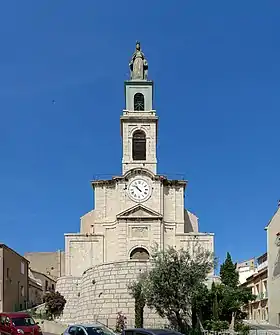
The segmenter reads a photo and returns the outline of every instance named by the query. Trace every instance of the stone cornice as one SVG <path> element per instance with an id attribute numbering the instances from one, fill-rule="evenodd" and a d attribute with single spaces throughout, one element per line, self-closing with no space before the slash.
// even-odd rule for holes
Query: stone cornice
<path id="1" fill-rule="evenodd" d="M 126 87 L 126 85 L 133 86 L 149 86 L 153 85 L 153 81 L 151 80 L 125 80 L 124 83 Z"/>
<path id="2" fill-rule="evenodd" d="M 209 236 L 215 236 L 215 234 L 213 233 L 208 233 L 204 232 L 206 233 L 196 232 L 191 232 L 187 233 L 180 233 L 175 235 L 178 236 L 179 238 L 179 236 L 183 237 L 186 236 L 196 238 L 196 237 Z"/>
<path id="3" fill-rule="evenodd" d="M 181 186 L 186 187 L 186 186 L 188 182 L 187 180 L 172 179 L 172 180 L 168 179 L 166 176 L 160 175 L 155 175 L 150 171 L 146 169 L 138 168 L 136 168 L 129 171 L 123 176 L 113 176 L 112 179 L 108 179 L 94 180 L 90 181 L 93 188 L 97 186 L 103 186 L 107 185 L 109 186 L 113 186 L 119 181 L 128 181 L 128 179 L 132 176 L 139 174 L 139 175 L 144 174 L 148 175 L 152 180 L 161 181 L 162 185 L 165 186 L 171 186 L 169 187 L 176 186 Z"/>
<path id="4" fill-rule="evenodd" d="M 104 235 L 100 234 L 88 233 L 65 233 L 64 236 L 67 237 L 74 237 L 81 238 L 79 237 L 92 238 L 104 238 Z"/>
<path id="5" fill-rule="evenodd" d="M 147 120 L 151 121 L 152 120 L 157 122 L 159 118 L 157 115 L 156 117 L 154 112 L 144 112 L 140 114 L 138 114 L 135 112 L 128 112 L 127 110 L 127 115 L 123 114 L 120 118 L 121 121 L 134 122 L 143 122 L 143 120 Z"/>

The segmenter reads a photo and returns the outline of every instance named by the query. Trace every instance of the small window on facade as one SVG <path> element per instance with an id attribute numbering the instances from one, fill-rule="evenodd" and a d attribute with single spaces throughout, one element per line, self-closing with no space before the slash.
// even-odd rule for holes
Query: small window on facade
<path id="1" fill-rule="evenodd" d="M 149 258 L 149 253 L 143 248 L 140 247 L 135 249 L 131 252 L 130 257 L 130 259 L 137 259 L 148 260 Z"/>
<path id="2" fill-rule="evenodd" d="M 25 263 L 23 262 L 21 262 L 21 274 L 25 274 Z"/>
<path id="3" fill-rule="evenodd" d="M 10 270 L 8 267 L 6 270 L 6 278 L 9 279 L 10 277 Z"/>
<path id="4" fill-rule="evenodd" d="M 24 294 L 24 286 L 21 286 L 21 295 L 23 298 Z"/>
<path id="5" fill-rule="evenodd" d="M 133 145 L 132 152 L 133 160 L 146 160 L 146 137 L 144 132 L 140 130 L 137 131 L 133 133 Z"/>
<path id="6" fill-rule="evenodd" d="M 46 279 L 45 284 L 45 291 L 48 291 L 48 281 Z"/>
<path id="7" fill-rule="evenodd" d="M 56 290 L 55 289 L 55 287 L 53 283 L 52 285 L 52 291 Z"/>
<path id="8" fill-rule="evenodd" d="M 134 110 L 137 111 L 144 111 L 144 95 L 141 93 L 136 93 L 134 96 Z"/>

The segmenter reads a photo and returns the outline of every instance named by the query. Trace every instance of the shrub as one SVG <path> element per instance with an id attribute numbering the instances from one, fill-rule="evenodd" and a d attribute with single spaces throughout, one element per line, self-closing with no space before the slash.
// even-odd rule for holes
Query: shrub
<path id="1" fill-rule="evenodd" d="M 248 335 L 250 331 L 250 329 L 249 325 L 245 325 L 244 323 L 240 322 L 236 322 L 235 325 L 234 330 L 239 333 L 243 335 Z"/>
<path id="2" fill-rule="evenodd" d="M 59 317 L 62 313 L 64 309 L 66 302 L 65 298 L 58 292 L 47 292 L 43 298 L 43 302 L 45 303 L 46 311 L 47 315 L 52 319 L 56 318 L 54 317 Z"/>
<path id="3" fill-rule="evenodd" d="M 117 313 L 116 324 L 116 332 L 121 333 L 123 329 L 125 329 L 127 321 L 127 319 L 123 312 L 121 311 Z"/>
<path id="4" fill-rule="evenodd" d="M 226 321 L 214 320 L 210 320 L 205 322 L 205 327 L 207 330 L 221 332 L 219 331 L 223 331 L 229 329 L 229 323 Z"/>

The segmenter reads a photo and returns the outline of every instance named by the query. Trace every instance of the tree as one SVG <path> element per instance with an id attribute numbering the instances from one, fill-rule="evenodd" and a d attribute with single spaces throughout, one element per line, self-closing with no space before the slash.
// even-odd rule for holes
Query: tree
<path id="1" fill-rule="evenodd" d="M 185 333 L 191 326 L 192 317 L 191 313 L 194 302 L 198 302 L 198 298 L 208 274 L 213 270 L 214 264 L 214 257 L 212 253 L 197 246 L 192 256 L 188 250 L 177 250 L 171 247 L 164 251 L 154 250 L 151 256 L 153 266 L 147 276 L 144 287 L 144 293 L 148 307 L 154 308 L 161 317 L 166 317 L 174 328 L 183 333 Z M 200 306 L 195 306 L 195 314 Z"/>
<path id="2" fill-rule="evenodd" d="M 235 288 L 238 286 L 239 282 L 239 274 L 236 269 L 236 264 L 233 263 L 229 252 L 227 252 L 227 256 L 225 262 L 221 265 L 220 272 L 221 282 L 226 285 L 231 287 Z"/>
<path id="3" fill-rule="evenodd" d="M 192 316 L 192 328 L 195 329 L 201 329 L 203 321 L 209 319 L 212 313 L 211 306 L 208 302 L 212 299 L 210 295 L 211 293 L 207 287 L 203 282 L 202 284 L 198 286 L 196 293 L 194 295 L 192 302 L 192 308 L 191 312 Z"/>
<path id="4" fill-rule="evenodd" d="M 228 252 L 225 262 L 221 266 L 220 271 L 220 275 L 222 284 L 217 287 L 218 291 L 219 306 L 220 320 L 226 321 L 230 323 L 230 328 L 233 329 L 235 324 L 236 319 L 242 314 L 241 309 L 242 305 L 246 304 L 250 301 L 255 300 L 256 297 L 254 296 L 249 288 L 239 286 L 239 275 L 236 269 L 236 264 L 233 263 L 231 257 Z"/>
<path id="5" fill-rule="evenodd" d="M 137 281 L 132 282 L 128 287 L 128 289 L 132 297 L 134 298 L 135 302 L 135 327 L 138 328 L 143 328 L 144 318 L 144 309 L 146 302 L 145 296 L 144 289 L 145 282 L 147 278 L 147 274 L 146 273 L 142 273 L 139 277 Z"/>
<path id="6" fill-rule="evenodd" d="M 47 292 L 43 298 L 43 302 L 45 303 L 45 306 L 47 314 L 48 315 L 53 319 L 56 317 L 58 317 L 62 314 L 66 301 L 64 297 L 58 292 L 57 292 L 51 291 L 53 292 Z"/>
<path id="7" fill-rule="evenodd" d="M 217 290 L 214 282 L 212 282 L 211 292 L 212 304 L 212 319 L 216 321 L 219 320 L 219 307 L 217 294 Z"/>

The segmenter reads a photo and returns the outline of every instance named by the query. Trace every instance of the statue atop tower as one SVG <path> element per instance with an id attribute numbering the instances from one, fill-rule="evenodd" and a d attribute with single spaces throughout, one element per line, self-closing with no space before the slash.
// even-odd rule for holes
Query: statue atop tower
<path id="1" fill-rule="evenodd" d="M 133 80 L 147 80 L 148 70 L 148 64 L 147 60 L 144 55 L 144 54 L 141 50 L 140 42 L 136 41 L 136 47 L 135 51 L 132 56 L 132 58 L 129 64 L 130 72 L 130 79 Z"/>

